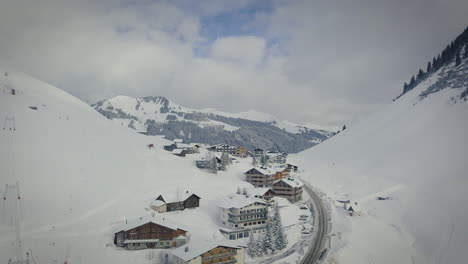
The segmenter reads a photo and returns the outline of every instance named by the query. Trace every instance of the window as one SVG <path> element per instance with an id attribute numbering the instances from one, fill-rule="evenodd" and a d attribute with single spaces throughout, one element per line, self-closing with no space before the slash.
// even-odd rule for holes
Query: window
<path id="1" fill-rule="evenodd" d="M 245 232 L 244 235 L 244 237 L 249 237 L 249 232 Z"/>
<path id="2" fill-rule="evenodd" d="M 243 238 L 243 233 L 239 233 L 238 236 L 238 238 Z"/>
<path id="3" fill-rule="evenodd" d="M 235 238 L 236 240 L 235 235 L 231 235 L 233 234 L 229 235 L 229 239 L 231 240 L 235 240 Z"/>

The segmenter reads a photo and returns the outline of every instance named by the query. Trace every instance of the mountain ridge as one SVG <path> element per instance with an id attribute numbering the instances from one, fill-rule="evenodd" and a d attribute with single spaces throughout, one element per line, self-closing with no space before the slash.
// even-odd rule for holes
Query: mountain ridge
<path id="1" fill-rule="evenodd" d="M 295 153 L 318 144 L 333 135 L 331 131 L 321 130 L 295 124 L 291 122 L 281 120 L 271 115 L 251 110 L 235 114 L 224 112 L 209 108 L 201 109 L 195 109 L 184 107 L 163 96 L 148 96 L 137 98 L 120 95 L 112 98 L 103 100 L 91 105 L 94 109 L 106 117 L 132 129 L 151 135 L 162 135 L 170 140 L 181 138 L 187 143 L 195 142 L 199 143 L 216 144 L 224 143 L 242 146 L 252 149 L 259 148 L 268 150 Z"/>

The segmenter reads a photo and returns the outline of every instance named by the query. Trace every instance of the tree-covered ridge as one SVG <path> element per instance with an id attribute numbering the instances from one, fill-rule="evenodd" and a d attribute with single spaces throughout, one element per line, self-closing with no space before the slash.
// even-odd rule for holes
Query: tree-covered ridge
<path id="1" fill-rule="evenodd" d="M 449 64 L 454 61 L 456 66 L 457 66 L 461 63 L 461 59 L 463 47 L 465 47 L 463 57 L 467 59 L 468 53 L 467 51 L 468 47 L 468 25 L 463 32 L 453 41 L 448 45 L 447 45 L 441 53 L 433 58 L 432 61 L 428 61 L 426 71 L 420 69 L 416 75 L 411 77 L 409 82 L 405 82 L 403 86 L 403 90 L 402 94 L 397 97 L 398 98 L 407 92 L 411 90 L 433 73 L 437 72 L 441 68 Z"/>

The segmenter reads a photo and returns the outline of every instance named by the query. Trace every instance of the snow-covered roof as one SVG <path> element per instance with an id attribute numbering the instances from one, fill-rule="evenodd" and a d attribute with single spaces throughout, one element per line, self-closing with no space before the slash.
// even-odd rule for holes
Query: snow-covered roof
<path id="1" fill-rule="evenodd" d="M 193 144 L 177 143 L 177 147 L 182 149 L 186 148 L 185 149 L 189 148 L 193 148 L 196 146 Z"/>
<path id="2" fill-rule="evenodd" d="M 252 168 L 265 175 L 271 175 L 276 173 L 277 172 L 282 172 L 286 169 L 282 167 L 269 167 L 261 166 L 263 167 L 258 167 Z M 249 172 L 251 170 L 250 168 Z"/>
<path id="3" fill-rule="evenodd" d="M 170 152 L 173 154 L 180 154 L 185 150 L 183 149 L 175 149 Z"/>
<path id="4" fill-rule="evenodd" d="M 260 199 L 249 197 L 239 194 L 234 194 L 236 195 L 231 195 L 225 198 L 220 202 L 218 206 L 222 208 L 230 209 L 231 208 L 239 208 L 239 209 L 250 205 L 254 203 L 259 203 L 267 205 L 268 204 L 264 201 Z"/>
<path id="5" fill-rule="evenodd" d="M 266 187 L 261 187 L 263 188 L 253 188 L 247 189 L 247 193 L 251 196 L 263 196 L 271 189 Z"/>
<path id="6" fill-rule="evenodd" d="M 290 187 L 297 188 L 302 187 L 304 184 L 300 181 L 292 177 L 287 177 L 289 178 L 279 180 L 274 183 L 281 182 L 283 182 L 290 186 Z"/>
<path id="7" fill-rule="evenodd" d="M 199 196 L 191 192 L 187 191 L 175 191 L 173 192 L 161 193 L 155 198 L 157 199 L 161 196 L 164 200 L 167 203 L 180 202 L 184 201 L 188 198 L 193 195 Z"/>
<path id="8" fill-rule="evenodd" d="M 140 226 L 146 224 L 150 222 L 175 230 L 179 229 L 183 229 L 181 227 L 172 221 L 164 217 L 157 215 L 153 216 L 155 217 L 149 216 L 141 217 L 133 220 L 127 221 L 127 224 L 118 227 L 114 229 L 114 232 L 126 231 Z"/>
<path id="9" fill-rule="evenodd" d="M 173 142 L 176 143 L 183 143 L 183 139 L 174 139 Z"/>
<path id="10" fill-rule="evenodd" d="M 237 244 L 233 242 L 227 241 L 198 241 L 194 242 L 191 242 L 187 244 L 177 248 L 171 252 L 173 255 L 187 262 L 219 246 L 233 248 L 238 249 L 243 248 Z"/>
<path id="11" fill-rule="evenodd" d="M 159 200 L 154 200 L 156 201 L 151 202 L 151 206 L 158 207 L 165 204 L 163 201 Z"/>

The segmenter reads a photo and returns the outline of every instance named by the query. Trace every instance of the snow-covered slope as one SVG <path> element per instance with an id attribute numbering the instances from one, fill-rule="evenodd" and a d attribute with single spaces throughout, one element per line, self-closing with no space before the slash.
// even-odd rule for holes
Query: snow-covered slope
<path id="1" fill-rule="evenodd" d="M 269 150 L 289 152 L 297 152 L 321 142 L 331 136 L 330 132 L 305 126 L 298 125 L 288 121 L 280 120 L 272 115 L 251 111 L 234 114 L 218 111 L 214 109 L 191 109 L 178 105 L 164 97 L 152 97 L 134 98 L 126 96 L 118 96 L 113 98 L 101 101 L 93 105 L 98 112 L 120 124 L 142 132 L 147 132 L 151 135 L 163 135 L 168 139 L 181 138 L 188 142 L 196 142 L 212 144 L 227 143 L 244 146 L 252 149 L 257 147 Z"/>
<path id="2" fill-rule="evenodd" d="M 460 66 L 455 67 L 454 63 L 442 68 L 403 96 L 377 113 L 317 146 L 298 154 L 297 161 L 306 171 L 305 179 L 325 192 L 331 200 L 350 200 L 358 203 L 362 216 L 348 217 L 342 208 L 333 206 L 333 253 L 328 259 L 328 263 L 440 263 L 463 264 L 468 260 L 468 197 L 465 190 L 468 185 L 468 138 L 468 101 L 463 96 L 468 89 L 468 61 L 465 57 Z M 378 196 L 391 198 L 389 200 L 377 200 Z M 434 87 L 442 88 L 430 94 Z"/>
<path id="3" fill-rule="evenodd" d="M 202 197 L 200 209 L 164 214 L 165 221 L 171 221 L 188 229 L 193 239 L 222 238 L 217 225 L 216 201 L 235 191 L 238 186 L 249 186 L 240 179 L 243 168 L 213 175 L 195 168 L 193 160 L 180 158 L 162 150 L 162 145 L 169 143 L 162 138 L 144 136 L 108 120 L 86 104 L 58 89 L 20 73 L 10 73 L 8 82 L 16 91 L 16 95 L 11 95 L 10 90 L 5 87 L 2 78 L 0 96 L 0 118 L 2 122 L 0 133 L 0 182 L 2 197 L 5 190 L 5 184 L 13 185 L 18 181 L 20 186 L 21 204 L 16 203 L 16 190 L 8 188 L 6 200 L 1 199 L 0 224 L 0 263 L 6 263 L 14 254 L 15 229 L 12 220 L 17 204 L 22 216 L 22 238 L 24 251 L 31 249 L 37 263 L 62 263 L 69 250 L 70 263 L 148 263 L 147 251 L 129 252 L 105 246 L 113 243 L 113 229 L 124 224 L 125 220 L 150 215 L 146 209 L 152 199 L 162 192 L 166 193 L 189 190 Z M 145 146 L 154 142 L 155 148 L 150 150 Z"/>

